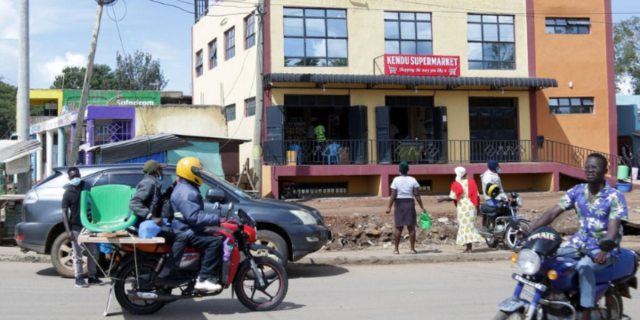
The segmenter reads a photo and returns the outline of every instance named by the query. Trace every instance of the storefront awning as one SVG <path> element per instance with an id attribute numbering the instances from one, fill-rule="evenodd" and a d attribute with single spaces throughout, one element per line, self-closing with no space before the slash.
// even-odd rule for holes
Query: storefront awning
<path id="1" fill-rule="evenodd" d="M 458 87 L 462 86 L 481 87 L 526 87 L 538 89 L 541 88 L 558 87 L 557 80 L 549 78 L 515 78 L 493 77 L 444 77 L 410 76 L 372 75 L 348 75 L 326 74 L 303 74 L 274 73 L 265 75 L 264 83 L 305 83 L 328 84 L 361 84 L 370 86 L 381 85 L 433 86 L 447 86 Z"/>
<path id="2" fill-rule="evenodd" d="M 41 143 L 36 140 L 29 140 L 27 141 L 14 141 L 2 143 L 2 148 L 0 148 L 0 162 L 6 163 L 6 170 L 8 174 L 14 174 L 28 172 L 30 168 L 30 157 L 31 153 L 42 150 Z"/>

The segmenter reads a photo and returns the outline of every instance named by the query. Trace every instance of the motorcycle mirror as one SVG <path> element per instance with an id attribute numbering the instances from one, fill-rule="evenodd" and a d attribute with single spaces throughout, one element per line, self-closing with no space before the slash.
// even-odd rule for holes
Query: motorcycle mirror
<path id="1" fill-rule="evenodd" d="M 599 242 L 599 247 L 602 251 L 609 252 L 613 250 L 616 246 L 616 244 L 614 240 L 607 238 L 605 238 Z"/>

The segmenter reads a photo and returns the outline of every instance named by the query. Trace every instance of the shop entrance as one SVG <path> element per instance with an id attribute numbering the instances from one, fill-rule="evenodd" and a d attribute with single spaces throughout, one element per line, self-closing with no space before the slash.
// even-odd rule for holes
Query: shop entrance
<path id="1" fill-rule="evenodd" d="M 446 130 L 446 107 L 434 107 L 433 96 L 387 96 L 385 100 L 386 106 L 377 108 L 376 112 L 378 148 L 378 159 L 380 163 L 397 163 L 403 161 L 415 163 L 432 163 L 446 161 L 446 141 L 447 137 Z"/>
<path id="2" fill-rule="evenodd" d="M 284 95 L 285 106 L 274 106 L 267 108 L 267 139 L 270 151 L 265 145 L 265 161 L 276 164 L 285 164 L 285 151 L 296 151 L 297 158 L 295 162 L 299 165 L 308 164 L 341 164 L 364 163 L 368 162 L 367 145 L 367 106 L 349 106 L 350 97 L 346 95 Z M 325 141 L 319 141 L 316 131 L 317 126 L 323 126 Z"/>
<path id="3" fill-rule="evenodd" d="M 471 162 L 483 162 L 489 160 L 496 160 L 504 162 L 519 162 L 522 149 L 518 137 L 517 100 L 514 98 L 499 98 L 473 97 L 469 99 L 470 147 Z"/>

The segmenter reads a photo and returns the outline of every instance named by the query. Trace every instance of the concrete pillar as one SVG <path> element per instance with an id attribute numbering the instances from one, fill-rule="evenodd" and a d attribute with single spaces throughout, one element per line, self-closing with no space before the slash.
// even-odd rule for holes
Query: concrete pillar
<path id="1" fill-rule="evenodd" d="M 92 118 L 87 120 L 86 133 L 86 143 L 90 145 L 90 146 L 94 146 L 95 122 Z M 86 157 L 86 163 L 87 165 L 94 164 L 94 159 L 93 152 L 85 151 Z"/>
<path id="2" fill-rule="evenodd" d="M 62 128 L 58 128 L 58 140 L 57 138 L 58 146 L 58 153 L 57 157 L 58 161 L 58 166 L 64 166 L 65 164 L 66 159 L 65 148 L 65 132 L 64 127 L 60 127 Z"/>
<path id="3" fill-rule="evenodd" d="M 38 182 L 42 180 L 43 174 L 43 157 L 42 150 L 36 152 L 36 181 Z M 39 143 L 40 141 L 41 147 L 43 143 L 42 135 L 41 133 L 36 133 L 36 138 Z"/>
<path id="4" fill-rule="evenodd" d="M 45 132 L 46 138 L 46 161 L 45 172 L 45 176 L 49 176 L 52 172 L 53 162 L 53 131 L 50 130 Z"/>

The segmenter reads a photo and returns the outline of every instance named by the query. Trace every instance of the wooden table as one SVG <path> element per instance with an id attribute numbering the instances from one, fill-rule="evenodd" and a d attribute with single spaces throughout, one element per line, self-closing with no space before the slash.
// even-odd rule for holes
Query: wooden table
<path id="1" fill-rule="evenodd" d="M 129 236 L 109 237 L 111 238 L 100 236 L 102 237 L 95 236 L 91 234 L 83 234 L 78 237 L 78 242 L 81 246 L 86 243 L 92 243 L 96 244 L 101 243 L 107 243 L 116 245 L 127 244 L 160 244 L 165 243 L 165 239 L 161 237 L 157 237 L 146 239 L 142 239 L 136 236 Z M 113 267 L 113 263 L 114 259 L 111 260 L 108 271 L 106 272 L 97 264 L 97 260 L 91 254 L 89 250 L 88 251 L 85 245 L 85 249 L 88 254 L 90 259 L 94 259 L 101 271 L 111 278 L 111 287 L 109 291 L 105 309 L 102 315 L 107 316 L 110 305 L 111 298 L 115 283 L 115 278 L 111 276 L 111 271 Z"/>

